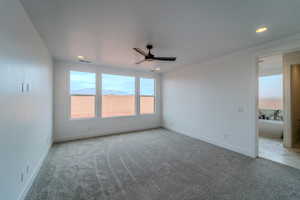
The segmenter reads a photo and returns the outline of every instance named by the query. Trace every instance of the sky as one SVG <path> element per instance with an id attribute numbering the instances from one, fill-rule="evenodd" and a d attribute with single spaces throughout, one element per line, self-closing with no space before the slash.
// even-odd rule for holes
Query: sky
<path id="1" fill-rule="evenodd" d="M 117 75 L 107 74 L 102 74 L 102 92 L 106 94 L 119 94 L 135 95 L 135 77 Z M 96 94 L 96 88 L 95 90 L 96 82 L 96 74 L 94 73 L 85 72 L 71 71 L 70 76 L 70 84 L 71 94 L 79 93 L 77 92 L 81 90 L 81 94 Z M 282 84 L 282 75 L 273 75 L 271 76 L 264 76 L 259 78 L 259 97 L 265 99 L 278 99 L 282 98 L 282 93 L 283 89 Z M 154 79 L 144 78 L 140 78 L 140 95 L 154 95 L 154 88 L 155 84 Z"/>
<path id="2" fill-rule="evenodd" d="M 135 77 L 125 76 L 116 75 L 106 74 L 102 74 L 102 88 L 103 90 L 116 91 L 123 92 L 121 93 L 133 95 L 135 94 Z"/>
<path id="3" fill-rule="evenodd" d="M 278 75 L 264 76 L 259 78 L 259 98 L 264 99 L 281 99 L 283 96 L 282 75 L 281 73 L 280 75 Z"/>
<path id="4" fill-rule="evenodd" d="M 135 94 L 135 77 L 107 74 L 102 74 L 102 93 L 106 94 L 133 95 Z M 96 74 L 94 73 L 85 72 L 71 71 L 70 74 L 70 88 L 71 94 L 96 94 L 96 88 L 95 90 L 96 82 Z M 140 95 L 154 95 L 154 79 L 144 78 L 140 78 Z"/>
<path id="5" fill-rule="evenodd" d="M 155 83 L 154 79 L 144 78 L 140 78 L 140 94 L 143 95 L 154 95 L 155 91 Z"/>
<path id="6" fill-rule="evenodd" d="M 85 90 L 84 94 L 96 94 L 96 88 L 95 90 L 96 80 L 96 74 L 94 73 L 85 72 L 71 71 L 70 74 L 70 90 L 71 94 L 74 94 L 81 90 L 87 89 L 89 90 Z"/>

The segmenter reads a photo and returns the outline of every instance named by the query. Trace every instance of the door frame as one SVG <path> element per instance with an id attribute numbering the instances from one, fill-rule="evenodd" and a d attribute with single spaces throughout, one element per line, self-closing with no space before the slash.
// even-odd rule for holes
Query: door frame
<path id="1" fill-rule="evenodd" d="M 291 102 L 290 100 L 291 108 L 291 127 L 291 135 L 292 139 L 291 143 L 291 147 L 294 148 L 298 145 L 299 140 L 299 136 L 296 132 L 295 129 L 296 128 L 295 125 L 296 121 L 295 112 L 295 100 L 293 98 L 293 92 L 296 88 L 296 90 L 300 89 L 297 87 L 293 87 L 293 80 L 296 80 L 294 79 L 293 78 L 293 69 L 291 68 L 295 67 L 300 68 L 300 63 L 298 60 L 299 63 L 295 64 L 291 64 L 290 67 L 289 66 L 291 72 L 290 77 L 290 83 L 291 89 L 290 87 L 290 92 Z M 300 51 L 296 52 L 299 53 L 296 55 L 300 57 Z M 296 137 L 295 133 L 296 134 L 298 135 Z"/>
<path id="2" fill-rule="evenodd" d="M 291 128 L 292 124 L 291 117 L 291 65 L 287 66 L 284 62 L 284 58 L 282 63 L 283 69 L 283 118 L 284 116 L 283 125 L 283 133 L 285 138 L 283 142 L 285 147 L 292 147 L 292 142 L 290 139 L 292 136 L 292 132 Z M 259 155 L 259 129 L 258 125 L 259 119 L 258 120 L 259 108 L 259 103 L 258 105 L 259 99 L 259 59 L 262 57 L 266 57 L 274 55 L 279 55 L 280 53 L 283 57 L 284 55 L 285 54 L 300 51 L 300 47 L 296 48 L 292 48 L 284 50 L 279 51 L 273 50 L 272 49 L 264 53 L 260 53 L 258 52 L 255 57 L 255 59 L 256 71 L 255 69 L 256 74 L 255 91 L 256 89 L 255 98 L 255 132 L 256 130 L 255 139 L 255 156 L 258 157 Z"/>

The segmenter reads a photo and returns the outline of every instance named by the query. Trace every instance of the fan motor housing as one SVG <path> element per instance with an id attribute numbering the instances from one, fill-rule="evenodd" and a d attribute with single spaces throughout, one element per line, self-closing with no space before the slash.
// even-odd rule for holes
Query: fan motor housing
<path id="1" fill-rule="evenodd" d="M 149 51 L 150 50 L 153 48 L 153 45 L 149 44 L 148 43 L 146 47 Z"/>

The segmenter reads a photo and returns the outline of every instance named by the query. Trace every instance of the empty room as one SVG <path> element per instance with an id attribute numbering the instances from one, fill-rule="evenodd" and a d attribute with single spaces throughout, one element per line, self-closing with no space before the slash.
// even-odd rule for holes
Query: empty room
<path id="1" fill-rule="evenodd" d="M 0 200 L 200 200 L 204 199 L 225 200 L 300 200 L 300 108 L 297 104 L 300 100 L 300 0 L 253 0 L 249 1 L 233 0 L 151 0 L 0 0 L 0 184 Z"/>

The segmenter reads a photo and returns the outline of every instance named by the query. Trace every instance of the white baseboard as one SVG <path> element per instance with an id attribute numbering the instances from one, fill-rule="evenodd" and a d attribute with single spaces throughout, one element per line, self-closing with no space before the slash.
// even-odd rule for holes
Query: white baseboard
<path id="1" fill-rule="evenodd" d="M 111 131 L 103 133 L 102 133 L 99 131 L 92 133 L 94 134 L 89 133 L 83 134 L 85 136 L 72 136 L 57 138 L 54 139 L 54 143 L 61 143 L 73 141 L 80 140 L 102 137 L 116 135 L 124 134 L 134 132 L 144 131 L 153 129 L 162 128 L 161 126 L 150 126 L 150 127 L 126 130 L 124 131 Z"/>
<path id="2" fill-rule="evenodd" d="M 45 160 L 52 145 L 51 143 L 48 147 L 47 151 L 45 153 L 41 158 L 38 163 L 38 164 L 33 171 L 33 172 L 29 178 L 26 184 L 25 183 L 25 187 L 24 189 L 21 193 L 18 199 L 19 200 L 24 200 L 32 185 L 40 170 L 44 161 Z"/>
<path id="3" fill-rule="evenodd" d="M 199 136 L 195 137 L 190 134 L 186 133 L 183 133 L 168 127 L 162 127 L 164 128 L 171 131 L 181 134 L 186 135 L 193 138 L 198 139 L 202 141 L 206 142 L 219 147 L 224 148 L 231 151 L 245 155 L 249 157 L 254 158 L 256 157 L 252 152 L 243 148 L 235 146 L 225 143 L 219 141 L 213 140 L 207 137 Z"/>

